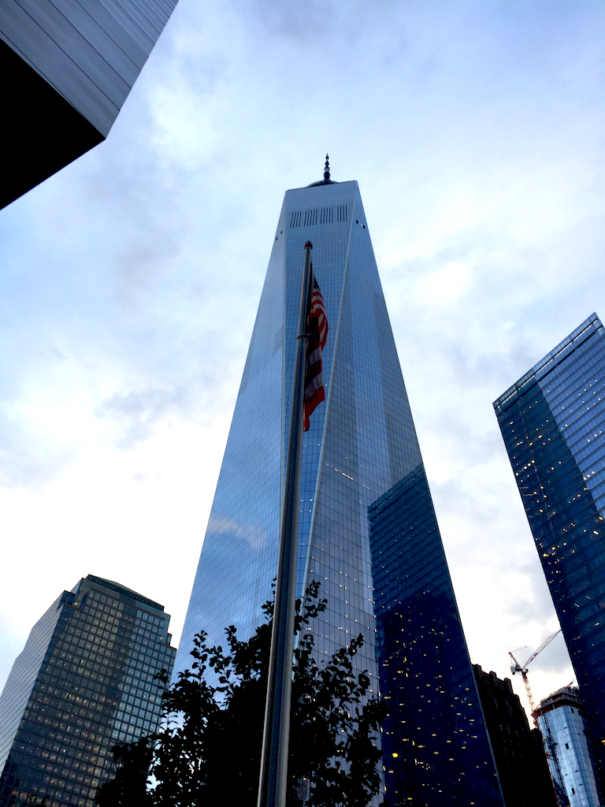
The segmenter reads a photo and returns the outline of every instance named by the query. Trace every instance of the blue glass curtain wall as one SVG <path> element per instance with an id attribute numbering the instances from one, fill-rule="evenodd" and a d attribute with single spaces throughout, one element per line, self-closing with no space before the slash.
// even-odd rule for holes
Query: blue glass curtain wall
<path id="1" fill-rule="evenodd" d="M 579 684 L 592 737 L 598 778 L 605 793 L 605 376 L 605 332 L 599 318 L 594 314 L 494 403 L 495 410 L 524 507 Z"/>
<path id="2" fill-rule="evenodd" d="M 324 298 L 330 329 L 323 357 L 326 401 L 316 409 L 304 439 L 297 580 L 299 593 L 311 580 L 319 580 L 329 608 L 313 624 L 318 658 L 325 658 L 361 632 L 366 643 L 357 658 L 358 669 L 369 671 L 374 689 L 397 690 L 406 704 L 417 698 L 415 686 L 406 688 L 403 680 L 384 679 L 385 643 L 376 648 L 375 573 L 403 579 L 410 564 L 422 558 L 425 585 L 421 592 L 414 586 L 402 596 L 425 610 L 425 593 L 438 598 L 442 612 L 443 662 L 449 676 L 442 686 L 441 701 L 456 704 L 464 691 L 464 720 L 449 708 L 438 709 L 436 697 L 423 716 L 416 710 L 416 722 L 426 734 L 429 726 L 441 725 L 442 735 L 428 765 L 394 734 L 385 763 L 387 798 L 408 804 L 411 794 L 449 792 L 451 805 L 501 805 L 500 792 L 426 479 L 422 491 L 422 509 L 428 508 L 431 530 L 420 535 L 414 553 L 401 552 L 390 571 L 381 570 L 380 550 L 371 547 L 371 513 L 377 501 L 423 465 L 357 182 L 343 182 L 288 191 L 284 200 L 217 490 L 196 576 L 176 666 L 177 671 L 189 666 L 193 634 L 206 629 L 212 642 L 222 642 L 226 625 L 234 624 L 246 637 L 260 620 L 260 605 L 271 596 L 271 583 L 276 573 L 279 517 L 284 475 L 305 241 L 312 241 L 314 270 Z M 441 767 L 442 745 L 446 739 L 473 749 Z M 436 688 L 435 669 L 418 661 L 417 674 Z M 378 604 L 379 625 L 384 611 L 400 607 L 399 594 Z M 389 779 L 393 752 L 408 760 Z M 412 517 L 400 514 L 400 527 L 405 530 Z"/>

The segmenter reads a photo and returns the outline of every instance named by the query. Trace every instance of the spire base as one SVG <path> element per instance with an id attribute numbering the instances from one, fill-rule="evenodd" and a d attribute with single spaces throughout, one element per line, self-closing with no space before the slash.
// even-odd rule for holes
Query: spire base
<path id="1" fill-rule="evenodd" d="M 309 184 L 307 187 L 314 187 L 324 185 L 335 184 L 339 184 L 331 179 L 330 175 L 329 154 L 326 154 L 326 160 L 325 160 L 323 180 Z"/>

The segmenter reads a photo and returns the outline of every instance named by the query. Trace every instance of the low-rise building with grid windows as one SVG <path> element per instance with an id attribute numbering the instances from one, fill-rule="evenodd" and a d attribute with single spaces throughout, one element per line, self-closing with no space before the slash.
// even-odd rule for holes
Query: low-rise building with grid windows
<path id="1" fill-rule="evenodd" d="M 19 805 L 29 796 L 47 797 L 47 807 L 92 807 L 98 785 L 112 777 L 115 770 L 111 750 L 115 744 L 133 741 L 155 731 L 159 723 L 164 685 L 155 675 L 163 670 L 171 676 L 176 650 L 171 645 L 171 636 L 168 632 L 170 617 L 161 605 L 117 583 L 90 575 L 77 584 L 71 592 L 64 591 L 33 628 L 23 651 L 15 661 L 0 700 L 0 807 Z"/>

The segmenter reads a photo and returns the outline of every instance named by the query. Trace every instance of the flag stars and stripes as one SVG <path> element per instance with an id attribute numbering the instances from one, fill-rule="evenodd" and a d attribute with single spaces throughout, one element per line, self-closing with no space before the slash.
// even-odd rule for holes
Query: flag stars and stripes
<path id="1" fill-rule="evenodd" d="M 326 343 L 328 332 L 328 323 L 323 298 L 318 284 L 312 273 L 311 283 L 312 291 L 307 325 L 309 336 L 306 358 L 304 406 L 304 431 L 308 431 L 310 424 L 309 418 L 319 403 L 325 400 L 325 392 L 322 369 L 322 352 Z"/>

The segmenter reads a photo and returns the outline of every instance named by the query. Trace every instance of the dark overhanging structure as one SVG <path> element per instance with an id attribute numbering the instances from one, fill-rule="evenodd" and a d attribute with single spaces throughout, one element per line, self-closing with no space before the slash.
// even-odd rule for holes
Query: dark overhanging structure
<path id="1" fill-rule="evenodd" d="M 65 0 L 4 0 L 0 6 L 0 70 L 3 77 L 3 125 L 0 131 L 0 143 L 5 163 L 0 193 L 1 209 L 103 141 L 107 136 L 131 89 L 176 5 L 177 0 L 89 0 L 84 3 Z"/>

